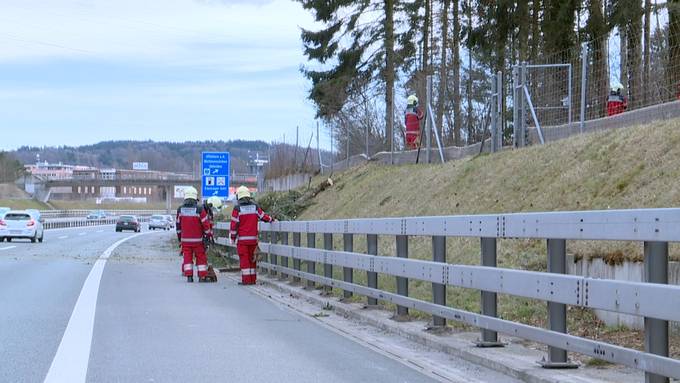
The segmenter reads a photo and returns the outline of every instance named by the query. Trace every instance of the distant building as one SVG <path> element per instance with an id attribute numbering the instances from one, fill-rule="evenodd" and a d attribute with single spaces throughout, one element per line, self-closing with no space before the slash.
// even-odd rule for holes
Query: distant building
<path id="1" fill-rule="evenodd" d="M 35 164 L 24 165 L 27 172 L 39 179 L 46 180 L 69 180 L 73 178 L 73 172 L 82 170 L 93 169 L 86 166 L 68 165 L 60 163 L 56 164 L 51 164 L 46 161 L 44 162 L 38 162 Z"/>

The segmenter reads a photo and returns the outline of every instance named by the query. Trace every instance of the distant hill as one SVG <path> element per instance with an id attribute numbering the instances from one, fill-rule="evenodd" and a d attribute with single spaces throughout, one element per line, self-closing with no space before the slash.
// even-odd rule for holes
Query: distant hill
<path id="1" fill-rule="evenodd" d="M 200 141 L 179 143 L 147 141 L 106 141 L 91 145 L 75 147 L 66 146 L 56 147 L 35 147 L 23 146 L 10 154 L 24 164 L 35 163 L 37 154 L 41 155 L 39 160 L 54 163 L 61 162 L 67 164 L 93 166 L 101 168 L 108 168 L 131 169 L 133 162 L 148 162 L 151 170 L 191 173 L 200 165 L 201 152 L 208 151 L 229 151 L 232 159 L 232 169 L 237 172 L 246 172 L 249 152 L 259 152 L 266 155 L 270 145 L 262 141 L 233 140 L 235 141 Z"/>

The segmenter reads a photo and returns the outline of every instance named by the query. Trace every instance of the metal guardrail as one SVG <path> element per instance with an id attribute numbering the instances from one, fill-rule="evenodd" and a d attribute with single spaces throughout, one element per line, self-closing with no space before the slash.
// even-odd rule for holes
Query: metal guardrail
<path id="1" fill-rule="evenodd" d="M 48 220 L 43 223 L 43 227 L 45 230 L 63 228 L 86 227 L 93 226 L 116 225 L 117 219 L 115 218 L 106 218 L 108 219 L 86 220 Z M 149 221 L 149 217 L 138 217 L 139 223 L 145 223 Z"/>
<path id="2" fill-rule="evenodd" d="M 43 218 L 62 218 L 85 217 L 93 211 L 99 210 L 97 209 L 77 209 L 73 210 L 41 210 L 40 213 Z M 166 210 L 110 210 L 102 209 L 114 215 L 127 215 L 148 216 L 158 214 L 167 214 Z"/>
<path id="3" fill-rule="evenodd" d="M 444 326 L 447 319 L 468 324 L 481 329 L 480 347 L 502 346 L 498 339 L 498 332 L 548 345 L 548 355 L 541 365 L 547 368 L 577 367 L 566 358 L 568 350 L 645 371 L 647 382 L 669 382 L 667 377 L 680 378 L 680 361 L 669 357 L 668 321 L 680 321 L 680 286 L 668 285 L 668 242 L 680 242 L 680 209 L 668 209 L 652 209 L 450 216 L 260 223 L 263 239 L 259 247 L 266 257 L 258 266 L 273 274 L 280 273 L 282 277 L 307 280 L 309 285 L 317 284 L 343 289 L 346 297 L 355 294 L 367 296 L 369 304 L 376 304 L 378 300 L 395 303 L 399 315 L 407 314 L 410 308 L 432 314 L 434 325 Z M 600 279 L 566 275 L 566 240 L 593 240 L 638 241 L 644 243 L 645 283 Z M 645 326 L 645 352 L 598 341 L 567 334 L 567 305 L 644 316 Z M 496 261 L 498 240 L 517 238 L 547 239 L 548 273 L 498 268 Z M 547 301 L 549 330 L 497 318 L 497 293 Z M 446 263 L 446 237 L 479 237 L 481 246 L 481 266 L 466 266 Z M 446 285 L 481 290 L 481 313 L 475 313 L 446 306 Z M 427 236 L 432 238 L 432 261 L 408 259 L 408 241 L 410 236 Z M 432 282 L 433 302 L 422 301 L 408 296 L 408 279 Z M 377 257 L 379 235 L 396 237 L 396 257 Z M 397 293 L 378 290 L 378 274 L 396 277 Z M 356 235 L 366 235 L 367 254 L 353 252 L 353 244 Z M 367 272 L 368 287 L 353 283 L 354 269 Z M 343 235 L 343 251 L 333 250 L 333 235 Z M 333 266 L 343 267 L 343 280 L 333 279 Z M 315 248 L 317 233 L 323 235 L 324 250 Z M 315 270 L 317 262 L 323 264 L 323 275 L 318 275 Z M 228 223 L 218 223 L 217 230 L 228 230 Z M 307 247 L 301 247 L 301 236 L 306 233 Z M 228 240 L 222 236 L 217 242 L 227 246 Z M 306 261 L 307 271 L 301 271 L 301 261 Z M 293 246 L 289 245 L 289 233 L 293 233 Z M 293 268 L 289 267 L 288 259 L 293 259 Z"/>

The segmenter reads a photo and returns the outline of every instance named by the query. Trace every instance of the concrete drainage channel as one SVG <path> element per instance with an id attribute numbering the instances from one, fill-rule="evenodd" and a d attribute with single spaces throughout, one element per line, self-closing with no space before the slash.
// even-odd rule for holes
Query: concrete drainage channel
<path id="1" fill-rule="evenodd" d="M 619 383 L 638 382 L 644 375 L 633 369 L 619 367 L 610 369 L 582 368 L 575 370 L 554 370 L 541 368 L 537 363 L 544 355 L 544 351 L 527 347 L 521 344 L 522 340 L 504 336 L 503 341 L 509 343 L 503 348 L 475 348 L 479 333 L 457 333 L 453 331 L 428 331 L 430 324 L 420 320 L 402 322 L 393 320 L 394 313 L 380 308 L 369 308 L 365 304 L 345 302 L 335 297 L 324 296 L 322 290 L 306 288 L 299 284 L 283 281 L 263 273 L 258 277 L 258 286 L 250 287 L 259 295 L 288 307 L 302 314 L 309 315 L 325 323 L 325 313 L 333 313 L 347 321 L 369 326 L 380 331 L 412 342 L 413 347 L 424 348 L 480 366 L 516 380 L 533 383 L 550 383 L 615 381 Z M 234 281 L 239 281 L 238 274 L 228 274 L 239 270 L 234 268 L 219 269 L 220 274 Z M 312 305 L 320 315 L 313 315 L 300 309 L 300 305 Z M 358 340 L 359 336 L 350 334 L 350 338 Z M 437 372 L 430 371 L 429 375 L 440 376 Z M 418 364 L 410 360 L 409 364 Z"/>

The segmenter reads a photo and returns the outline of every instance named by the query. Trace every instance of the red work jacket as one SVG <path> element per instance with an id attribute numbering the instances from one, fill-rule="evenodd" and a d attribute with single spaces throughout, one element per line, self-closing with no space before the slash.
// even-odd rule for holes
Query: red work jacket
<path id="1" fill-rule="evenodd" d="M 235 206 L 232 213 L 230 228 L 230 235 L 231 239 L 239 244 L 250 245 L 258 243 L 258 223 L 260 220 L 266 222 L 271 222 L 272 218 L 268 215 L 256 204 L 251 202 L 239 203 L 239 205 Z"/>

